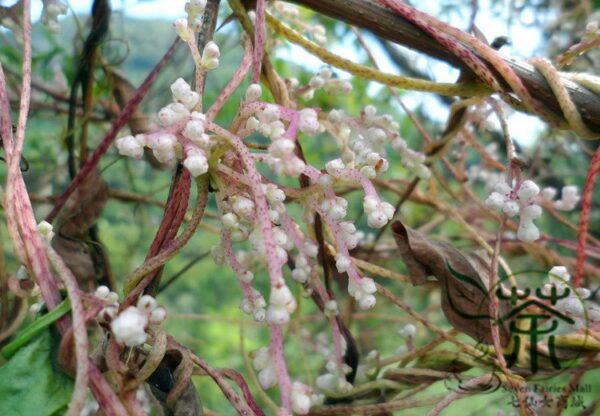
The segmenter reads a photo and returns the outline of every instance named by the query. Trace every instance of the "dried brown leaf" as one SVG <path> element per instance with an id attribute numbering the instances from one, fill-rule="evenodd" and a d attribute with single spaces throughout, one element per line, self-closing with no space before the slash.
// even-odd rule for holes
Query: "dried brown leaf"
<path id="1" fill-rule="evenodd" d="M 393 233 L 401 256 L 408 269 L 410 281 L 416 286 L 426 282 L 428 276 L 433 276 L 439 281 L 442 293 L 441 300 L 441 306 L 445 316 L 454 328 L 470 336 L 479 342 L 492 343 L 491 329 L 492 321 L 490 314 L 490 290 L 489 286 L 490 272 L 490 262 L 486 255 L 478 253 L 465 253 L 444 242 L 431 240 L 419 232 L 404 226 L 401 222 L 397 221 L 392 224 Z M 508 322 L 501 322 L 499 326 L 500 340 L 502 345 L 506 345 L 510 338 Z M 506 300 L 499 299 L 499 316 L 505 316 L 510 306 Z"/>
<path id="2" fill-rule="evenodd" d="M 97 170 L 90 173 L 83 183 L 69 198 L 57 216 L 54 222 L 57 232 L 52 242 L 53 247 L 64 260 L 67 266 L 76 277 L 81 289 L 91 291 L 96 287 L 98 280 L 104 280 L 103 275 L 108 273 L 99 269 L 96 257 L 100 256 L 101 247 L 96 244 L 92 246 L 93 253 L 89 252 L 87 232 L 94 225 L 101 214 L 108 198 L 108 187 Z"/>

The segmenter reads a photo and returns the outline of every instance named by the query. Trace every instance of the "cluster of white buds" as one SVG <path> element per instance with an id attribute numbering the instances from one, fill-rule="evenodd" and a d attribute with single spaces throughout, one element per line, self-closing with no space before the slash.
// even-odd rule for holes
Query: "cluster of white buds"
<path id="1" fill-rule="evenodd" d="M 381 228 L 387 224 L 393 217 L 395 211 L 393 206 L 389 203 L 380 201 L 378 197 L 369 195 L 364 197 L 363 202 L 363 208 L 366 215 L 367 213 L 367 221 L 369 226 L 373 228 Z"/>
<path id="2" fill-rule="evenodd" d="M 158 120 L 165 129 L 149 134 L 139 134 L 135 136 L 127 136 L 117 139 L 116 144 L 120 154 L 138 159 L 142 157 L 144 145 L 149 147 L 158 161 L 162 163 L 171 164 L 175 162 L 178 157 L 183 156 L 183 164 L 194 178 L 208 172 L 208 160 L 213 144 L 205 130 L 205 115 L 194 110 L 200 99 L 199 94 L 193 90 L 183 79 L 179 77 L 171 86 L 174 101 L 160 110 L 158 114 Z"/>
<path id="3" fill-rule="evenodd" d="M 235 242 L 239 242 L 247 240 L 249 236 L 250 232 L 250 226 L 246 221 L 242 221 L 239 215 L 233 212 L 225 212 L 221 217 L 221 222 L 225 228 L 229 231 L 231 240 Z"/>
<path id="4" fill-rule="evenodd" d="M 278 175 L 287 175 L 296 178 L 305 171 L 306 164 L 294 153 L 295 145 L 295 137 L 286 134 L 286 128 L 281 118 L 282 116 L 280 108 L 276 105 L 268 104 L 256 112 L 256 117 L 251 117 L 247 120 L 246 128 L 250 130 L 259 132 L 272 140 L 265 161 L 270 168 Z M 321 126 L 318 120 L 317 112 L 313 109 L 308 108 L 300 110 L 297 114 L 299 130 L 307 135 L 314 136 L 321 130 Z M 256 97 L 256 93 L 247 92 L 247 100 Z"/>
<path id="5" fill-rule="evenodd" d="M 321 204 L 320 208 L 325 214 L 329 216 L 333 219 L 337 221 L 342 220 L 347 214 L 348 201 L 344 198 L 335 196 L 335 197 L 325 199 Z"/>
<path id="6" fill-rule="evenodd" d="M 363 206 L 368 219 L 368 225 L 373 228 L 380 228 L 386 225 L 388 221 L 392 219 L 395 211 L 392 205 L 386 202 L 382 202 L 377 195 L 366 195 L 363 201 Z M 320 184 L 325 188 L 331 187 L 333 179 L 340 180 L 354 181 L 356 179 L 350 177 L 352 170 L 346 168 L 342 159 L 335 159 L 328 162 L 325 167 L 327 174 L 320 177 Z M 341 220 L 346 216 L 347 208 L 347 201 L 340 197 L 335 197 L 335 199 L 331 198 L 326 199 L 321 203 L 321 208 L 324 213 L 330 215 L 334 220 Z M 347 230 L 350 234 L 354 234 L 354 230 Z M 356 245 L 352 244 L 353 248 Z"/>
<path id="7" fill-rule="evenodd" d="M 202 67 L 206 70 L 211 70 L 215 69 L 219 66 L 219 62 L 220 52 L 218 45 L 213 41 L 209 41 L 206 45 L 203 50 L 201 59 L 200 63 Z"/>
<path id="8" fill-rule="evenodd" d="M 104 324 L 108 324 L 117 316 L 119 303 L 118 302 L 118 294 L 107 287 L 102 285 L 97 288 L 94 294 L 96 297 L 104 301 L 108 305 L 101 309 L 96 318 L 99 323 Z"/>
<path id="9" fill-rule="evenodd" d="M 272 184 L 264 184 L 262 185 L 269 207 L 269 216 L 271 220 L 274 224 L 280 224 L 280 214 L 286 211 L 284 203 L 286 196 L 283 190 L 279 189 L 276 185 Z"/>
<path id="10" fill-rule="evenodd" d="M 306 385 L 302 383 L 298 382 L 294 382 L 292 386 L 292 409 L 296 414 L 303 415 L 308 413 L 312 404 L 312 389 Z"/>
<path id="11" fill-rule="evenodd" d="M 571 281 L 571 276 L 565 266 L 554 266 L 548 273 L 550 283 L 543 286 L 543 292 L 546 296 L 550 295 L 552 290 L 556 290 L 556 295 L 560 298 L 554 306 L 559 311 L 572 318 L 574 322 L 573 326 L 576 330 L 592 326 L 596 326 L 600 321 L 600 307 L 593 302 L 590 302 L 591 294 L 590 290 L 586 288 L 580 287 L 574 289 L 567 284 Z M 568 296 L 564 297 L 565 291 L 569 291 Z"/>
<path id="12" fill-rule="evenodd" d="M 541 196 L 544 201 L 549 202 L 554 201 L 553 205 L 556 210 L 563 211 L 569 211 L 573 210 L 581 198 L 577 186 L 571 185 L 562 187 L 561 198 L 557 200 L 554 200 L 557 194 L 556 188 L 552 187 L 545 187 L 541 192 Z"/>
<path id="13" fill-rule="evenodd" d="M 273 325 L 285 325 L 289 320 L 290 314 L 296 310 L 297 304 L 290 290 L 282 280 L 279 284 L 272 287 L 269 300 L 269 305 L 266 314 L 266 318 L 267 322 Z"/>
<path id="14" fill-rule="evenodd" d="M 46 244 L 50 244 L 55 234 L 53 231 L 53 227 L 52 224 L 51 224 L 46 221 L 42 221 L 37 225 L 37 229 L 41 236 L 43 240 Z"/>
<path id="15" fill-rule="evenodd" d="M 294 6 L 282 1 L 273 2 L 273 6 L 274 10 L 281 14 L 284 18 L 289 19 L 295 19 L 299 17 L 299 9 L 295 6 Z"/>
<path id="16" fill-rule="evenodd" d="M 312 35 L 314 41 L 318 43 L 318 44 L 325 45 L 327 42 L 326 31 L 325 27 L 319 24 L 312 26 L 306 26 L 305 28 L 308 34 Z"/>
<path id="17" fill-rule="evenodd" d="M 190 32 L 195 33 L 199 32 L 202 27 L 202 20 L 206 4 L 206 0 L 191 0 L 185 3 L 185 10 L 187 14 L 187 18 L 176 19 L 173 24 L 175 31 L 180 38 L 186 42 L 189 40 Z"/>
<path id="18" fill-rule="evenodd" d="M 342 233 L 342 237 L 348 249 L 350 250 L 357 247 L 359 243 L 365 236 L 365 235 L 362 231 L 358 231 L 353 223 L 349 221 L 345 221 L 339 223 Z"/>
<path id="19" fill-rule="evenodd" d="M 371 278 L 367 277 L 361 277 L 357 284 L 351 279 L 349 279 L 348 288 L 349 294 L 357 300 L 361 309 L 371 309 L 375 305 L 376 301 L 374 294 L 376 290 L 375 282 Z"/>
<path id="20" fill-rule="evenodd" d="M 352 388 L 352 384 L 347 381 L 344 375 L 338 374 L 338 370 L 333 372 L 328 372 L 324 374 L 318 376 L 315 381 L 316 387 L 325 392 L 335 392 L 344 393 L 349 392 Z"/>
<path id="21" fill-rule="evenodd" d="M 263 347 L 254 352 L 253 357 L 253 366 L 256 371 L 258 371 L 258 377 L 260 385 L 265 390 L 273 386 L 277 383 L 277 379 L 275 367 L 275 361 L 272 356 L 268 347 Z"/>
<path id="22" fill-rule="evenodd" d="M 250 296 L 244 298 L 241 303 L 240 308 L 243 312 L 247 314 L 252 315 L 255 321 L 260 322 L 264 321 L 266 317 L 266 302 L 263 296 L 255 288 L 250 288 L 251 292 Z"/>
<path id="23" fill-rule="evenodd" d="M 60 27 L 58 21 L 58 16 L 65 15 L 68 11 L 68 6 L 61 0 L 43 0 L 43 9 L 41 19 L 42 23 L 48 27 L 51 31 L 56 33 L 60 31 Z"/>
<path id="24" fill-rule="evenodd" d="M 368 179 L 373 179 L 387 171 L 389 163 L 386 157 L 385 145 L 399 136 L 397 132 L 399 126 L 390 115 L 377 116 L 375 106 L 369 105 L 362 110 L 360 118 L 353 118 L 348 116 L 341 110 L 332 110 L 328 115 L 328 120 L 330 124 L 330 129 L 339 139 L 342 143 L 341 161 L 344 167 L 357 170 Z"/>
<path id="25" fill-rule="evenodd" d="M 489 208 L 496 211 L 502 212 L 510 217 L 520 215 L 520 222 L 517 234 L 517 238 L 523 241 L 536 241 L 539 237 L 539 230 L 533 221 L 541 216 L 542 210 L 540 206 L 534 203 L 534 201 L 540 191 L 539 187 L 531 180 L 526 180 L 521 183 L 518 189 L 513 189 L 505 182 L 500 182 L 494 187 L 493 191 L 485 201 L 485 205 Z"/>
<path id="26" fill-rule="evenodd" d="M 167 313 L 166 309 L 158 305 L 155 299 L 149 295 L 144 295 L 139 298 L 136 306 L 129 306 L 115 317 L 110 324 L 110 328 L 117 341 L 130 347 L 140 345 L 146 341 L 147 337 L 146 329 L 148 325 L 159 325 L 166 320 Z"/>
<path id="27" fill-rule="evenodd" d="M 310 275 L 312 269 L 311 264 L 311 259 L 316 259 L 318 252 L 318 246 L 312 242 L 308 242 L 304 244 L 304 249 L 295 259 L 295 267 L 292 273 L 293 279 L 300 283 L 306 283 Z"/>
<path id="28" fill-rule="evenodd" d="M 325 67 L 310 79 L 308 86 L 302 88 L 302 97 L 308 100 L 314 98 L 315 91 L 322 89 L 329 94 L 339 94 L 346 95 L 352 92 L 353 87 L 350 81 L 334 77 L 333 73 L 330 67 Z"/>
<path id="29" fill-rule="evenodd" d="M 400 154 L 403 163 L 406 168 L 415 173 L 420 179 L 428 179 L 431 175 L 431 171 L 425 164 L 426 158 L 424 154 L 420 152 L 417 152 L 409 148 L 406 142 L 401 138 L 396 138 L 392 143 L 392 147 Z"/>
<path id="30" fill-rule="evenodd" d="M 279 227 L 272 227 L 272 230 L 275 243 L 276 256 L 279 263 L 283 265 L 287 262 L 288 258 L 287 252 L 293 248 L 293 242 L 288 237 L 286 233 Z M 249 240 L 256 254 L 261 258 L 265 258 L 266 254 L 262 232 L 258 226 L 252 230 L 249 236 Z"/>

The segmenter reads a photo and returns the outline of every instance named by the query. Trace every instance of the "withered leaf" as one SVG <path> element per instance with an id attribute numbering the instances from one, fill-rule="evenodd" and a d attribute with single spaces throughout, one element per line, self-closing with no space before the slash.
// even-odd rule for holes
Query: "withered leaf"
<path id="1" fill-rule="evenodd" d="M 91 253 L 88 243 L 88 232 L 94 225 L 101 214 L 108 198 L 108 188 L 98 169 L 94 169 L 69 198 L 54 221 L 54 226 L 57 231 L 52 243 L 53 247 L 64 260 L 77 279 L 79 286 L 82 290 L 91 291 L 95 289 L 98 280 L 103 280 L 101 275 L 110 273 L 107 271 L 99 271 L 94 256 L 103 249 L 99 244 L 93 244 Z"/>
<path id="2" fill-rule="evenodd" d="M 490 290 L 489 286 L 490 272 L 490 259 L 484 254 L 474 252 L 465 253 L 444 242 L 431 240 L 419 232 L 404 226 L 401 222 L 397 221 L 391 225 L 400 254 L 408 269 L 410 280 L 415 286 L 426 282 L 428 276 L 433 276 L 439 281 L 441 289 L 441 306 L 445 316 L 454 328 L 470 336 L 479 342 L 490 344 L 493 342 L 491 332 L 492 319 L 490 313 Z M 510 338 L 509 323 L 501 321 L 499 327 L 500 341 L 503 346 L 507 344 Z M 507 300 L 498 299 L 498 316 L 505 316 L 511 306 Z"/>

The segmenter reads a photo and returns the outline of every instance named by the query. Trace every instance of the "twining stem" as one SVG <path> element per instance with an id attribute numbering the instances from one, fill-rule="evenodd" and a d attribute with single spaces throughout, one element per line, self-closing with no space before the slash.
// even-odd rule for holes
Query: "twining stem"
<path id="1" fill-rule="evenodd" d="M 159 72 L 166 66 L 177 47 L 179 42 L 178 36 L 156 66 L 149 74 L 137 90 L 134 96 L 127 103 L 113 123 L 109 132 L 106 134 L 101 143 L 95 150 L 85 164 L 73 179 L 63 194 L 57 200 L 50 214 L 49 213 L 45 220 L 51 223 L 67 200 L 72 193 L 77 189 L 99 162 L 101 158 L 109 148 L 119 132 L 128 122 L 130 118 L 135 111 L 150 88 Z"/>
<path id="2" fill-rule="evenodd" d="M 297 32 L 267 13 L 267 23 L 274 31 L 283 36 L 289 41 L 298 45 L 317 56 L 326 63 L 362 78 L 379 82 L 388 86 L 417 91 L 431 92 L 446 96 L 464 96 L 464 97 L 489 95 L 493 90 L 483 84 L 465 84 L 439 83 L 413 78 L 400 76 L 382 72 L 370 67 L 361 65 L 339 56 L 331 52 L 311 41 L 307 39 Z"/>
<path id="3" fill-rule="evenodd" d="M 196 203 L 192 217 L 183 233 L 160 251 L 158 254 L 148 259 L 125 279 L 124 288 L 124 292 L 127 296 L 127 299 L 137 297 L 142 290 L 144 285 L 138 286 L 145 276 L 163 265 L 169 260 L 176 255 L 179 250 L 186 244 L 193 235 L 201 220 L 207 203 L 208 195 L 208 179 L 207 174 L 196 178 L 197 192 L 198 193 Z"/>
<path id="4" fill-rule="evenodd" d="M 596 175 L 600 172 L 600 147 L 593 155 L 587 174 L 583 191 L 582 204 L 577 245 L 576 272 L 573 282 L 573 287 L 580 287 L 582 283 L 585 269 L 586 245 L 586 241 L 588 232 L 590 215 L 592 207 L 592 199 Z"/>
<path id="5" fill-rule="evenodd" d="M 80 415 L 85 404 L 88 387 L 89 373 L 88 350 L 89 346 L 84 308 L 79 293 L 80 293 L 76 278 L 71 271 L 66 265 L 63 260 L 48 243 L 46 247 L 46 251 L 49 259 L 58 275 L 61 279 L 66 289 L 71 303 L 73 326 L 76 360 L 77 361 L 75 383 L 69 409 L 67 414 L 70 416 L 76 416 Z"/>

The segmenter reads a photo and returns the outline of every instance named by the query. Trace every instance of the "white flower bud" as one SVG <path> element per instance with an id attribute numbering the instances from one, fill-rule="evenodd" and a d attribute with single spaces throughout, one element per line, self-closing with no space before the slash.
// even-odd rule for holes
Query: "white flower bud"
<path id="1" fill-rule="evenodd" d="M 188 157 L 184 160 L 183 165 L 188 169 L 190 173 L 193 177 L 197 177 L 208 172 L 209 167 L 207 158 L 203 154 L 199 153 Z"/>
<path id="2" fill-rule="evenodd" d="M 308 279 L 309 275 L 306 271 L 305 269 L 299 268 L 295 268 L 292 272 L 292 278 L 296 281 L 300 283 L 305 283 Z"/>
<path id="3" fill-rule="evenodd" d="M 157 325 L 165 321 L 167 316 L 167 310 L 163 307 L 155 307 L 157 308 L 153 309 L 150 315 L 150 323 L 156 325 Z"/>
<path id="4" fill-rule="evenodd" d="M 266 196 L 270 204 L 276 204 L 276 203 L 285 201 L 285 193 L 280 189 L 273 185 L 269 185 L 266 191 Z"/>
<path id="5" fill-rule="evenodd" d="M 258 376 L 261 387 L 265 390 L 273 386 L 277 383 L 277 378 L 274 370 L 272 366 L 268 366 L 259 372 Z"/>
<path id="6" fill-rule="evenodd" d="M 188 23 L 186 18 L 178 18 L 180 19 L 176 19 L 173 23 L 173 26 L 176 33 L 184 42 L 187 42 L 189 37 L 188 28 Z"/>
<path id="7" fill-rule="evenodd" d="M 239 219 L 236 214 L 230 212 L 225 214 L 221 217 L 221 221 L 224 227 L 231 230 L 239 227 Z"/>
<path id="8" fill-rule="evenodd" d="M 542 198 L 546 201 L 548 201 L 548 202 L 553 200 L 557 194 L 557 192 L 556 188 L 552 187 L 546 187 L 542 189 L 541 194 Z"/>
<path id="9" fill-rule="evenodd" d="M 254 83 L 250 85 L 246 91 L 245 97 L 247 101 L 251 101 L 250 102 L 259 100 L 262 94 L 262 89 L 261 85 L 257 83 Z"/>
<path id="10" fill-rule="evenodd" d="M 534 241 L 538 239 L 540 234 L 538 229 L 535 225 L 531 220 L 525 220 L 522 218 L 518 229 L 517 236 L 520 240 L 525 241 Z"/>
<path id="11" fill-rule="evenodd" d="M 388 217 L 381 210 L 377 210 L 368 214 L 367 221 L 369 227 L 374 228 L 380 228 L 386 225 L 388 221 Z"/>
<path id="12" fill-rule="evenodd" d="M 416 329 L 415 325 L 411 324 L 407 324 L 398 332 L 400 336 L 405 337 L 413 337 L 416 333 Z"/>
<path id="13" fill-rule="evenodd" d="M 106 299 L 109 293 L 110 293 L 110 289 L 106 286 L 102 285 L 100 287 L 99 285 L 95 292 L 95 296 L 101 299 Z"/>
<path id="14" fill-rule="evenodd" d="M 560 284 L 566 282 L 570 281 L 571 277 L 566 267 L 564 266 L 553 266 L 549 272 L 549 278 L 551 282 L 558 283 Z"/>
<path id="15" fill-rule="evenodd" d="M 336 267 L 339 273 L 344 273 L 348 271 L 352 265 L 351 259 L 347 256 L 340 254 L 339 254 L 335 256 L 336 262 Z"/>
<path id="16" fill-rule="evenodd" d="M 366 310 L 370 309 L 374 307 L 376 303 L 376 298 L 372 295 L 362 295 L 358 300 L 360 309 Z"/>
<path id="17" fill-rule="evenodd" d="M 122 137 L 116 140 L 115 144 L 121 155 L 131 157 L 136 159 L 140 159 L 144 154 L 143 147 L 144 146 L 143 141 L 144 135 L 137 135 L 142 137 L 138 139 L 137 137 L 129 136 Z"/>
<path id="18" fill-rule="evenodd" d="M 286 307 L 270 305 L 266 312 L 266 321 L 273 325 L 280 325 L 278 326 L 285 325 L 289 320 L 289 313 Z"/>
<path id="19" fill-rule="evenodd" d="M 232 205 L 233 211 L 239 216 L 244 219 L 249 220 L 254 216 L 255 205 L 253 201 L 247 198 L 242 196 L 237 196 Z"/>
<path id="20" fill-rule="evenodd" d="M 377 174 L 376 170 L 371 166 L 364 166 L 360 169 L 360 173 L 366 177 L 368 179 L 372 180 L 376 178 Z"/>
<path id="21" fill-rule="evenodd" d="M 510 217 L 512 217 L 518 214 L 520 209 L 519 205 L 516 201 L 508 200 L 503 204 L 502 208 L 502 212 L 503 212 Z"/>
<path id="22" fill-rule="evenodd" d="M 536 196 L 537 196 L 540 190 L 537 184 L 530 180 L 525 180 L 521 185 L 517 193 L 520 200 L 525 201 L 529 201 Z"/>
<path id="23" fill-rule="evenodd" d="M 46 221 L 41 221 L 37 226 L 38 231 L 44 240 L 45 242 L 49 244 L 52 240 L 54 236 L 53 227 L 51 224 Z"/>
<path id="24" fill-rule="evenodd" d="M 132 306 L 130 306 L 118 315 L 111 323 L 110 327 L 117 341 L 131 347 L 143 344 L 147 340 L 147 335 L 145 329 L 148 323 L 148 315 L 137 308 Z"/>
<path id="25" fill-rule="evenodd" d="M 367 277 L 363 277 L 360 281 L 360 288 L 364 293 L 371 294 L 376 292 L 376 287 L 375 283 L 373 279 Z"/>
<path id="26" fill-rule="evenodd" d="M 493 188 L 493 191 L 498 193 L 505 197 L 511 192 L 511 188 L 506 182 L 502 181 L 496 183 Z"/>
<path id="27" fill-rule="evenodd" d="M 502 210 L 505 203 L 507 199 L 505 196 L 498 192 L 492 192 L 488 197 L 485 202 L 485 205 L 489 208 L 493 210 L 498 211 Z"/>
<path id="28" fill-rule="evenodd" d="M 363 208 L 366 214 L 370 214 L 378 209 L 379 209 L 380 204 L 378 198 L 374 196 L 365 196 L 363 200 Z"/>
<path id="29" fill-rule="evenodd" d="M 299 127 L 301 131 L 310 136 L 314 136 L 319 132 L 320 126 L 318 121 L 317 114 L 315 110 L 308 108 L 306 108 L 300 111 L 299 120 Z"/>
<path id="30" fill-rule="evenodd" d="M 540 206 L 535 204 L 524 207 L 521 213 L 521 218 L 532 220 L 538 218 L 542 215 L 542 210 Z"/>
<path id="31" fill-rule="evenodd" d="M 254 274 L 250 271 L 249 270 L 245 270 L 240 274 L 239 278 L 242 282 L 247 283 L 251 283 L 254 278 Z"/>
<path id="32" fill-rule="evenodd" d="M 203 51 L 201 61 L 200 63 L 204 69 L 211 70 L 217 68 L 219 64 L 220 51 L 218 46 L 214 41 L 209 41 L 206 45 Z"/>
<path id="33" fill-rule="evenodd" d="M 295 145 L 290 139 L 278 139 L 272 142 L 269 147 L 269 153 L 273 156 L 279 158 L 283 158 L 289 155 L 294 151 Z"/>
<path id="34" fill-rule="evenodd" d="M 260 121 L 255 117 L 252 116 L 248 118 L 246 122 L 246 128 L 250 130 L 255 131 L 260 127 Z"/>
<path id="35" fill-rule="evenodd" d="M 137 303 L 137 308 L 138 308 L 143 311 L 149 312 L 156 308 L 157 304 L 156 300 L 152 296 L 148 295 L 142 295 L 144 296 L 140 297 Z"/>

